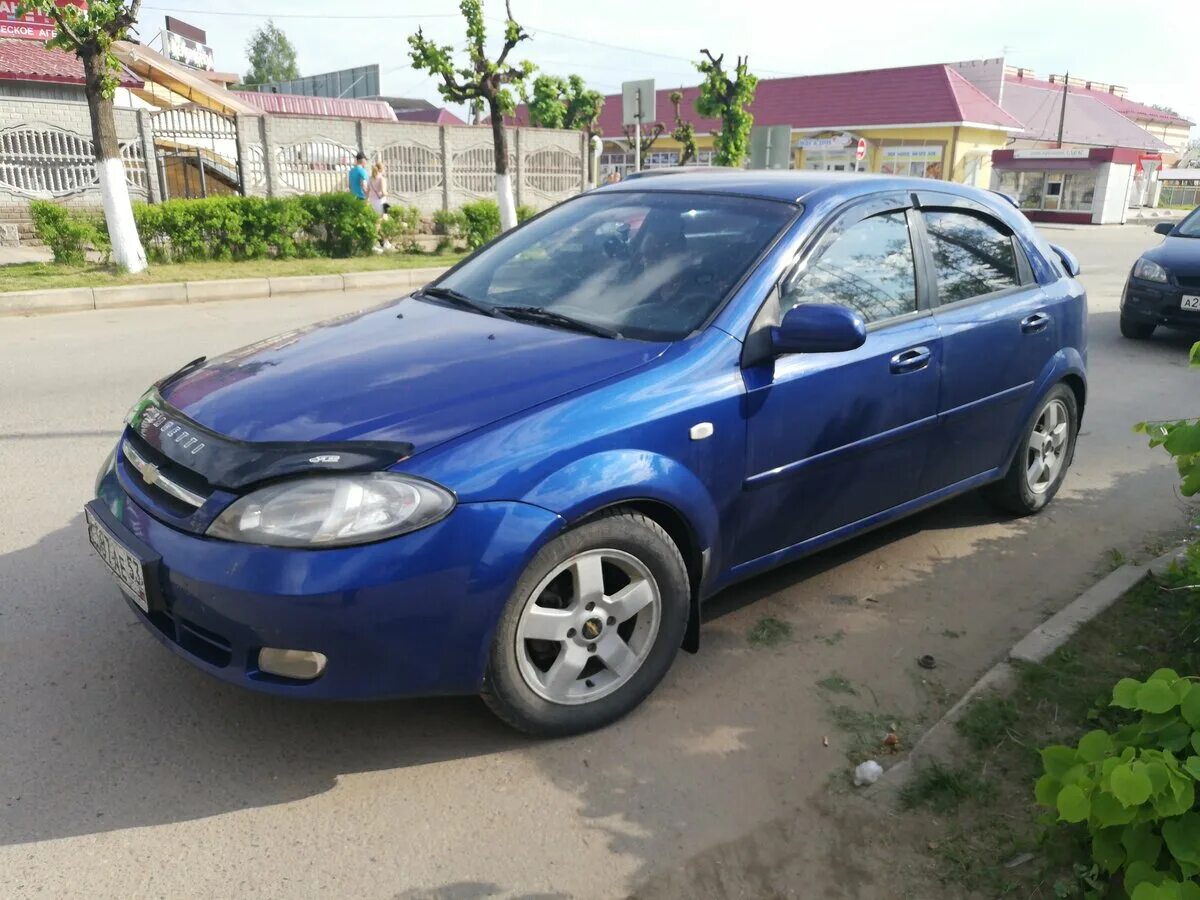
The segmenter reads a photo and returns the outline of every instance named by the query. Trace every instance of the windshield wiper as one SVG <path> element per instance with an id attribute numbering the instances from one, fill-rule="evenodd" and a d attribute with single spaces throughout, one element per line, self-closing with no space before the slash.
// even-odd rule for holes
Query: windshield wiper
<path id="1" fill-rule="evenodd" d="M 523 320 L 582 332 L 610 339 L 617 339 L 623 337 L 618 331 L 542 307 L 530 306 L 497 306 L 496 310 L 513 319 Z"/>
<path id="2" fill-rule="evenodd" d="M 482 303 L 454 289 L 436 286 L 429 286 L 416 292 L 412 295 L 418 298 L 427 296 L 435 299 L 448 301 L 458 306 L 488 317 L 508 317 L 494 307 Z"/>

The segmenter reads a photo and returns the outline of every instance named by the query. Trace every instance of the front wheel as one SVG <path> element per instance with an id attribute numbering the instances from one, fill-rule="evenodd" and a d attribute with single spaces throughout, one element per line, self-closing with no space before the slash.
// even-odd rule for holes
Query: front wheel
<path id="1" fill-rule="evenodd" d="M 678 547 L 657 523 L 635 512 L 608 513 L 556 538 L 541 550 L 523 573 L 504 610 L 491 649 L 484 699 L 496 715 L 517 729 L 538 737 L 566 736 L 602 727 L 624 716 L 649 695 L 669 669 L 682 642 L 690 608 L 690 589 L 687 571 Z"/>
<path id="2" fill-rule="evenodd" d="M 1069 386 L 1059 383 L 1044 397 L 1023 434 L 1021 444 L 1003 481 L 989 486 L 986 491 L 989 499 L 1003 509 L 1021 516 L 1039 512 L 1054 498 L 1064 480 L 1074 454 L 1079 419 L 1077 398 Z"/>
<path id="3" fill-rule="evenodd" d="M 1155 323 L 1147 323 L 1138 321 L 1121 316 L 1119 322 L 1121 334 L 1126 338 L 1138 340 L 1146 340 L 1152 336 L 1156 328 Z"/>

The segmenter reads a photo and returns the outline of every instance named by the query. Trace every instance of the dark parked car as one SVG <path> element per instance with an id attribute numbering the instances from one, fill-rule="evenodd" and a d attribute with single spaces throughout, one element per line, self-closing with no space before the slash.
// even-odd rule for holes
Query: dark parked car
<path id="1" fill-rule="evenodd" d="M 1049 246 L 1014 206 L 994 194 L 941 182 L 828 174 L 719 172 L 641 179 L 580 195 L 509 232 L 409 298 L 189 365 L 151 387 L 134 407 L 86 509 L 90 538 L 150 633 L 194 665 L 228 682 L 288 697 L 338 699 L 480 693 L 504 720 L 535 735 L 562 735 L 599 727 L 635 708 L 665 676 L 680 647 L 696 650 L 704 602 L 724 587 L 979 487 L 1007 511 L 1035 514 L 1054 498 L 1070 466 L 1086 397 L 1086 298 L 1071 257 Z"/>
<path id="2" fill-rule="evenodd" d="M 1155 227 L 1156 232 L 1165 236 L 1161 244 L 1143 254 L 1136 262 L 1131 272 L 1122 298 L 1120 324 L 1122 334 L 1127 338 L 1148 339 L 1160 324 L 1200 335 L 1200 206 L 1177 225 L 1162 223 Z"/>

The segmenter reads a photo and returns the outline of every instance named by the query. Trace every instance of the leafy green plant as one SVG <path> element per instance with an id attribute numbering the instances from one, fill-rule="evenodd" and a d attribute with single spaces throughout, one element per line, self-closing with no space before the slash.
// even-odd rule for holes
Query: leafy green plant
<path id="1" fill-rule="evenodd" d="M 518 223 L 522 223 L 535 216 L 538 214 L 538 209 L 526 204 L 520 204 L 516 209 Z"/>
<path id="2" fill-rule="evenodd" d="M 415 252 L 419 249 L 414 238 L 421 232 L 422 218 L 419 208 L 397 204 L 390 207 L 387 214 L 380 222 L 379 228 L 382 236 L 406 252 Z"/>
<path id="3" fill-rule="evenodd" d="M 108 246 L 107 236 L 94 218 L 71 212 L 63 206 L 47 201 L 36 200 L 31 202 L 31 215 L 37 236 L 50 250 L 56 263 L 71 265 L 79 265 L 85 262 L 87 249 L 107 250 Z"/>
<path id="4" fill-rule="evenodd" d="M 434 233 L 451 237 L 458 237 L 463 234 L 465 223 L 465 218 L 459 210 L 438 210 L 433 214 Z"/>
<path id="5" fill-rule="evenodd" d="M 1135 431 L 1148 434 L 1151 447 L 1163 447 L 1175 460 L 1182 480 L 1181 493 L 1189 497 L 1200 494 L 1200 419 L 1193 418 L 1170 422 L 1143 422 L 1135 426 Z M 1191 348 L 1190 359 L 1192 366 L 1200 367 L 1200 342 Z"/>
<path id="6" fill-rule="evenodd" d="M 463 220 L 463 233 L 471 250 L 477 249 L 490 241 L 500 233 L 501 224 L 498 203 L 490 200 L 481 200 L 466 204 L 460 210 Z"/>
<path id="7" fill-rule="evenodd" d="M 1034 786 L 1037 803 L 1057 812 L 1058 821 L 1085 825 L 1091 837 L 1094 861 L 1108 875 L 1120 875 L 1123 888 L 1132 900 L 1200 900 L 1200 812 L 1196 808 L 1196 782 L 1200 780 L 1200 684 L 1164 667 L 1143 682 L 1123 677 L 1113 689 L 1111 706 L 1140 714 L 1137 720 L 1113 733 L 1098 729 L 1083 736 L 1076 747 L 1054 745 L 1041 750 L 1044 773 Z"/>
<path id="8" fill-rule="evenodd" d="M 716 58 L 706 49 L 701 51 L 707 58 L 696 65 L 704 78 L 695 106 L 698 113 L 704 117 L 720 119 L 722 127 L 714 137 L 714 165 L 740 167 L 749 151 L 750 134 L 754 119 L 747 107 L 754 101 L 758 78 L 748 71 L 748 58 L 738 57 L 732 74 L 726 72 L 723 65 L 724 54 Z"/>
<path id="9" fill-rule="evenodd" d="M 338 258 L 365 255 L 369 253 L 377 240 L 378 224 L 374 210 L 367 204 L 348 193 L 333 193 L 320 195 L 307 195 L 299 198 L 300 203 L 307 215 L 306 231 L 317 247 L 320 255 Z"/>

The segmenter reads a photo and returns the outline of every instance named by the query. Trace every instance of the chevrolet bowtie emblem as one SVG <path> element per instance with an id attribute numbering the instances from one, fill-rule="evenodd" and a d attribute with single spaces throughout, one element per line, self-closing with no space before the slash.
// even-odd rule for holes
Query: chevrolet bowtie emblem
<path id="1" fill-rule="evenodd" d="M 156 484 L 160 476 L 160 470 L 155 464 L 147 464 L 140 474 L 146 484 L 152 486 Z"/>

